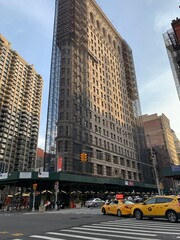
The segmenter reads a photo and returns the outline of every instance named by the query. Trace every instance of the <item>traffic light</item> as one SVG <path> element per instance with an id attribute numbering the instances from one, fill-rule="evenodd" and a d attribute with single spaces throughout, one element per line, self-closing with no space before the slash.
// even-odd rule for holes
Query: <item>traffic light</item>
<path id="1" fill-rule="evenodd" d="M 82 162 L 84 157 L 83 153 L 81 153 L 80 156 L 80 161 Z"/>
<path id="2" fill-rule="evenodd" d="M 37 183 L 34 183 L 33 186 L 33 190 L 36 191 L 37 187 Z"/>
<path id="3" fill-rule="evenodd" d="M 80 160 L 81 162 L 85 162 L 88 161 L 88 157 L 87 153 L 84 152 L 80 154 Z"/>
<path id="4" fill-rule="evenodd" d="M 88 161 L 88 154 L 86 153 L 84 153 L 84 161 Z"/>

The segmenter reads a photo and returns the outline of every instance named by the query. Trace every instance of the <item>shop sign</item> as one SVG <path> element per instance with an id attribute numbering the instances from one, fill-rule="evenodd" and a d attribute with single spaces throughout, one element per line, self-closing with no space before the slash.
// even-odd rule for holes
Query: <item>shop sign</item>
<path id="1" fill-rule="evenodd" d="M 32 173 L 30 172 L 20 172 L 19 178 L 22 179 L 31 178 L 32 177 Z"/>

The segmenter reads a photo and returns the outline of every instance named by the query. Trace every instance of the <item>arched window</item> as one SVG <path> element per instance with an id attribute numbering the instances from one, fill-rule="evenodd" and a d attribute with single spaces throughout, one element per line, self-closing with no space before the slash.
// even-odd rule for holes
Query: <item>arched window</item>
<path id="1" fill-rule="evenodd" d="M 116 43 L 114 39 L 113 41 L 113 45 L 116 50 Z"/>
<path id="2" fill-rule="evenodd" d="M 112 43 L 110 34 L 108 34 L 108 39 L 109 43 Z"/>
<path id="3" fill-rule="evenodd" d="M 94 22 L 94 17 L 92 12 L 90 12 L 90 20 L 93 24 Z"/>
<path id="4" fill-rule="evenodd" d="M 118 49 L 119 55 L 121 53 L 120 48 L 118 45 Z"/>
<path id="5" fill-rule="evenodd" d="M 100 30 L 100 22 L 97 20 L 96 22 L 98 30 Z"/>
<path id="6" fill-rule="evenodd" d="M 103 36 L 106 37 L 106 31 L 104 27 L 102 28 L 103 34 Z"/>

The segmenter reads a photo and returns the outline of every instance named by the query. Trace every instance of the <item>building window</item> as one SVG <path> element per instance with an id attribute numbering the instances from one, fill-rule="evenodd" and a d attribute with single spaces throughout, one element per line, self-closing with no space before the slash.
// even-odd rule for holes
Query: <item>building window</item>
<path id="1" fill-rule="evenodd" d="M 123 165 L 124 167 L 124 158 L 120 157 L 120 165 Z"/>
<path id="2" fill-rule="evenodd" d="M 103 166 L 98 164 L 97 165 L 97 174 L 102 175 L 103 175 Z"/>
<path id="3" fill-rule="evenodd" d="M 91 23 L 94 23 L 94 19 L 93 14 L 94 13 L 90 12 L 90 19 Z"/>
<path id="4" fill-rule="evenodd" d="M 103 158 L 103 152 L 99 150 L 96 150 L 96 155 L 97 159 L 102 160 Z"/>
<path id="5" fill-rule="evenodd" d="M 117 156 L 113 156 L 113 163 L 118 164 L 118 157 Z"/>
<path id="6" fill-rule="evenodd" d="M 107 162 L 111 162 L 111 155 L 109 153 L 105 153 L 105 159 Z"/>
<path id="7" fill-rule="evenodd" d="M 127 167 L 131 167 L 130 162 L 130 160 L 126 160 L 127 166 Z"/>
<path id="8" fill-rule="evenodd" d="M 132 179 L 132 175 L 130 171 L 128 171 L 128 179 Z"/>
<path id="9" fill-rule="evenodd" d="M 60 141 L 58 143 L 58 152 L 62 152 L 63 150 L 63 143 L 64 142 Z"/>
<path id="10" fill-rule="evenodd" d="M 63 127 L 61 125 L 59 128 L 59 135 L 62 136 L 63 136 Z"/>
<path id="11" fill-rule="evenodd" d="M 106 167 L 106 174 L 107 176 L 111 176 L 112 174 L 112 172 L 111 167 Z"/>

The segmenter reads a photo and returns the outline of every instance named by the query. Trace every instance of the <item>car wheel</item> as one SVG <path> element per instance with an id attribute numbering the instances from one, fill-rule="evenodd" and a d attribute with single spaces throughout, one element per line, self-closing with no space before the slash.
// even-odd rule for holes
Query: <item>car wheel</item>
<path id="1" fill-rule="evenodd" d="M 120 217 L 122 216 L 122 214 L 120 210 L 118 208 L 117 212 L 117 216 Z"/>
<path id="2" fill-rule="evenodd" d="M 104 207 L 102 210 L 102 212 L 105 216 L 106 215 L 106 211 Z"/>
<path id="3" fill-rule="evenodd" d="M 168 222 L 176 223 L 174 222 L 178 222 L 178 218 L 176 212 L 172 211 L 168 211 L 166 215 L 168 220 L 170 221 Z"/>
<path id="4" fill-rule="evenodd" d="M 137 220 L 142 220 L 143 219 L 143 215 L 141 211 L 142 210 L 137 209 L 136 211 L 135 209 L 134 215 Z"/>

